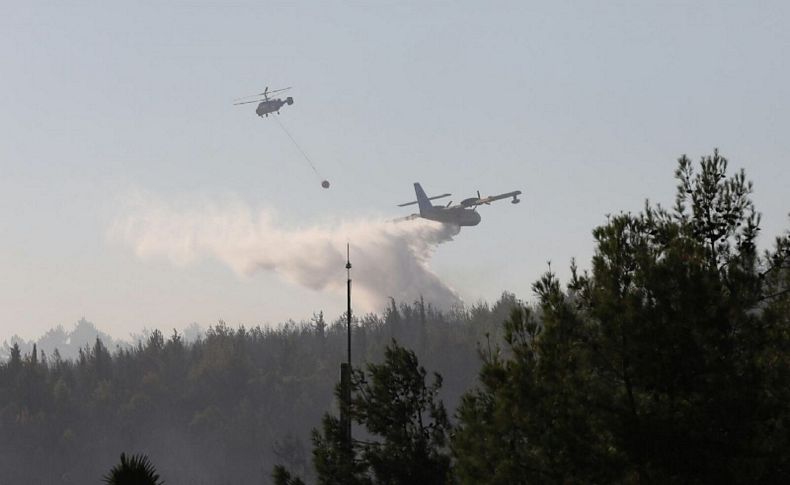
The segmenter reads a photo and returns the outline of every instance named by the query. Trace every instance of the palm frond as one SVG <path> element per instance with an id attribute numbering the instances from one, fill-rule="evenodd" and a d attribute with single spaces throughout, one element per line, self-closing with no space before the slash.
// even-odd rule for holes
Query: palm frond
<path id="1" fill-rule="evenodd" d="M 120 463 L 112 468 L 107 475 L 103 477 L 105 483 L 109 485 L 164 485 L 164 481 L 161 480 L 155 468 L 146 455 L 142 454 L 128 456 L 123 452 L 120 457 Z"/>

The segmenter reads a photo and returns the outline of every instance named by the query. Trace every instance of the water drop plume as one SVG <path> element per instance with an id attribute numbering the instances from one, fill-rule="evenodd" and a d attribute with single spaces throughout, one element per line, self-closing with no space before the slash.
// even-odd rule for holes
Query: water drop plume
<path id="1" fill-rule="evenodd" d="M 398 222 L 392 222 L 367 218 L 301 227 L 289 227 L 279 221 L 271 209 L 254 210 L 239 199 L 227 199 L 220 202 L 205 200 L 166 200 L 147 194 L 136 194 L 126 200 L 110 231 L 110 237 L 130 246 L 139 258 L 165 258 L 177 266 L 189 265 L 204 258 L 215 258 L 242 275 L 253 275 L 259 272 L 273 272 L 290 282 L 314 290 L 342 294 L 345 290 L 345 250 L 347 241 L 351 242 L 355 307 L 364 312 L 380 310 L 391 296 L 398 301 L 412 301 L 422 296 L 437 307 L 449 307 L 460 302 L 457 293 L 430 269 L 429 262 L 435 246 L 453 239 L 460 227 L 420 219 Z"/>

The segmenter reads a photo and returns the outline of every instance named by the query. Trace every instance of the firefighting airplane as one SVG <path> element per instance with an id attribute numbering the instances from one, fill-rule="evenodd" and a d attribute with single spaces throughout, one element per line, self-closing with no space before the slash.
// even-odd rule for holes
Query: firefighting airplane
<path id="1" fill-rule="evenodd" d="M 516 204 L 521 201 L 518 197 L 522 192 L 517 190 L 493 196 L 481 197 L 478 190 L 477 197 L 473 197 L 462 200 L 460 204 L 452 205 L 452 200 L 445 206 L 435 206 L 429 201 L 450 196 L 449 192 L 438 196 L 428 197 L 419 183 L 414 183 L 417 200 L 397 205 L 401 207 L 417 204 L 419 208 L 419 214 L 414 214 L 398 220 L 408 220 L 416 218 L 423 218 L 444 223 L 462 226 L 474 226 L 480 223 L 481 219 L 480 214 L 476 212 L 476 208 L 481 205 L 490 205 L 491 202 L 512 197 L 511 203 Z"/>

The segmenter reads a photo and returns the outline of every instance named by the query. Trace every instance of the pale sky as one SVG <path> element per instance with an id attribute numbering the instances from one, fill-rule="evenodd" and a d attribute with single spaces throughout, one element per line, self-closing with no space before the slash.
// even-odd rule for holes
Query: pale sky
<path id="1" fill-rule="evenodd" d="M 413 199 L 412 182 L 421 181 L 429 193 L 453 192 L 455 199 L 519 189 L 524 192 L 520 206 L 504 203 L 481 208 L 483 222 L 437 248 L 430 267 L 468 302 L 496 299 L 504 289 L 531 299 L 530 286 L 550 261 L 563 277 L 572 256 L 585 268 L 593 251 L 591 230 L 613 212 L 641 210 L 645 199 L 672 205 L 675 159 L 685 152 L 695 160 L 717 147 L 755 183 L 755 201 L 763 216 L 763 245 L 790 225 L 790 95 L 790 2 L 295 2 L 33 2 L 0 0 L 0 340 L 15 333 L 31 338 L 60 323 L 68 327 L 84 316 L 112 335 L 123 337 L 144 327 L 181 328 L 192 322 L 256 325 L 305 318 L 322 308 L 332 319 L 342 312 L 345 301 L 333 294 L 306 289 L 265 272 L 242 278 L 221 262 L 208 258 L 180 267 L 163 260 L 143 260 L 107 235 L 130 193 L 142 193 L 166 200 L 238 200 L 254 209 L 274 210 L 285 228 L 367 217 L 392 218 L 409 214 L 394 205 Z M 327 191 L 274 122 L 254 116 L 254 105 L 233 107 L 230 100 L 268 87 L 293 86 L 294 105 L 285 107 L 280 117 L 333 186 Z"/>

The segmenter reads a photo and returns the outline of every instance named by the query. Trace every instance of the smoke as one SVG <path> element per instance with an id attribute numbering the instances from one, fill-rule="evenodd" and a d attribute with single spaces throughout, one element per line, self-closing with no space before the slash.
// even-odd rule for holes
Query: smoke
<path id="1" fill-rule="evenodd" d="M 434 248 L 458 234 L 460 227 L 420 219 L 398 222 L 362 219 L 331 225 L 327 224 L 298 228 L 288 228 L 278 223 L 273 212 L 265 209 L 255 212 L 246 204 L 237 200 L 228 200 L 218 204 L 210 201 L 167 201 L 144 194 L 138 194 L 127 201 L 110 231 L 110 237 L 130 246 L 141 259 L 165 257 L 175 265 L 184 266 L 204 258 L 214 258 L 226 264 L 240 275 L 253 275 L 258 272 L 273 272 L 290 282 L 316 291 L 345 292 L 346 241 L 351 243 L 355 300 L 355 306 L 366 312 L 380 309 L 390 296 L 401 302 L 421 297 L 440 307 L 448 307 L 460 302 L 458 294 L 429 269 L 428 264 Z"/>

